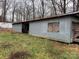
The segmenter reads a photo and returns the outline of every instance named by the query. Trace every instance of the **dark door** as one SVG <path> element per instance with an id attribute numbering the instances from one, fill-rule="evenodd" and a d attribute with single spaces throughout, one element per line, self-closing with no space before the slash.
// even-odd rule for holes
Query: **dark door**
<path id="1" fill-rule="evenodd" d="M 29 31 L 29 23 L 22 23 L 22 32 L 24 33 L 28 33 Z"/>

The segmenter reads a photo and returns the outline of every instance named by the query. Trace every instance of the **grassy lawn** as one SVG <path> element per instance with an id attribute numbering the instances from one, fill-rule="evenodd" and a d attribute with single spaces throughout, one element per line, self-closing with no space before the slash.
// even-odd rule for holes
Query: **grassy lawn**
<path id="1" fill-rule="evenodd" d="M 18 54 L 22 56 L 24 56 L 22 54 L 28 55 L 24 57 L 26 58 L 24 59 L 79 59 L 79 52 L 78 48 L 79 50 L 79 45 L 77 44 L 69 44 L 61 43 L 53 41 L 46 39 L 35 37 L 25 34 L 21 34 L 15 33 L 14 34 L 5 32 L 4 34 L 4 32 L 0 33 L 0 59 L 12 59 L 12 57 L 18 57 L 14 59 L 23 59 L 19 57 Z"/>

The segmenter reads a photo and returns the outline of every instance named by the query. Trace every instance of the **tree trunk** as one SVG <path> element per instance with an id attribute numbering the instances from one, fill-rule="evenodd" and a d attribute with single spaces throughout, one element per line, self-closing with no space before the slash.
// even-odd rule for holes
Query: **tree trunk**
<path id="1" fill-rule="evenodd" d="M 73 12 L 75 12 L 75 4 L 76 4 L 75 0 L 73 0 Z"/>
<path id="2" fill-rule="evenodd" d="M 5 0 L 3 4 L 4 9 L 3 7 L 4 12 L 3 10 L 4 13 L 3 14 L 3 19 L 4 23 L 6 20 L 6 0 Z"/>
<path id="3" fill-rule="evenodd" d="M 66 12 L 66 0 L 62 0 L 64 1 L 63 13 L 65 14 Z"/>
<path id="4" fill-rule="evenodd" d="M 42 12 L 42 17 L 43 19 L 45 13 L 44 10 L 45 12 L 44 7 L 44 2 L 45 1 L 41 0 Z"/>
<path id="5" fill-rule="evenodd" d="M 33 8 L 33 19 L 35 19 L 35 9 L 34 0 L 32 0 Z"/>
<path id="6" fill-rule="evenodd" d="M 77 6 L 76 11 L 79 11 L 79 0 L 77 0 Z"/>
<path id="7" fill-rule="evenodd" d="M 14 17 L 15 9 L 14 7 L 12 14 L 12 22 L 14 22 Z"/>
<path id="8" fill-rule="evenodd" d="M 52 2 L 52 3 L 54 10 L 56 16 L 57 14 L 55 4 L 55 0 L 51 0 Z"/>

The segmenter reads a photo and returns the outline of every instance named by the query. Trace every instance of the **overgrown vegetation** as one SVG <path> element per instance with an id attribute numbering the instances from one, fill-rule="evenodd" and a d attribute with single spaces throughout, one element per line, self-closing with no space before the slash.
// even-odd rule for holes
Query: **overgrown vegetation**
<path id="1" fill-rule="evenodd" d="M 0 59 L 78 59 L 79 57 L 79 52 L 78 54 L 79 50 L 78 51 L 79 47 L 78 44 L 69 44 L 61 43 L 53 41 L 50 40 L 37 37 L 34 37 L 26 34 L 12 33 L 4 32 L 6 33 L 2 32 L 0 34 Z"/>

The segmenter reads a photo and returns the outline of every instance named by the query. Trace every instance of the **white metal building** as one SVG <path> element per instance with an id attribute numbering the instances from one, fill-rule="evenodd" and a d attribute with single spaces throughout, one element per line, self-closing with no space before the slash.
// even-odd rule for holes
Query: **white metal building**
<path id="1" fill-rule="evenodd" d="M 74 13 L 66 14 L 54 16 L 53 17 L 43 18 L 34 20 L 30 20 L 25 22 L 21 22 L 13 23 L 13 29 L 17 32 L 30 33 L 28 34 L 41 37 L 48 38 L 54 40 L 63 42 L 70 43 L 75 42 L 73 41 L 78 42 L 79 40 L 79 16 L 78 15 L 79 13 L 77 12 Z"/>

